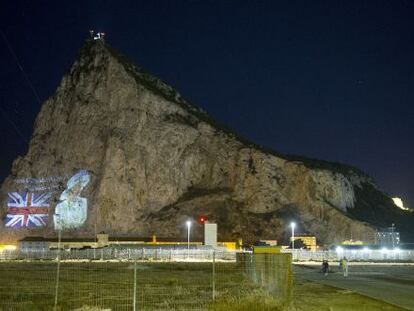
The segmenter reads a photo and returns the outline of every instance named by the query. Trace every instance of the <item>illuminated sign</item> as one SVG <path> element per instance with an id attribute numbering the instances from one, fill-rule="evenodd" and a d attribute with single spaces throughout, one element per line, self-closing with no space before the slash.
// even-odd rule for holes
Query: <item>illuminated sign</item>
<path id="1" fill-rule="evenodd" d="M 90 181 L 90 174 L 84 170 L 78 171 L 78 173 L 71 177 L 67 183 L 66 189 L 62 192 L 59 198 L 59 202 L 56 206 L 53 217 L 54 223 L 55 230 L 75 229 L 83 225 L 87 218 L 87 213 L 88 203 L 87 198 L 81 197 L 82 190 L 87 186 Z"/>
<path id="2" fill-rule="evenodd" d="M 52 193 L 45 193 L 41 194 L 29 192 L 24 193 L 12 192 L 8 194 L 8 198 L 7 207 L 8 207 L 5 224 L 6 227 L 15 228 L 33 228 L 46 226 L 49 212 L 49 201 Z"/>
<path id="3" fill-rule="evenodd" d="M 64 182 L 70 178 L 70 175 L 65 175 L 63 176 L 55 176 L 36 178 L 28 177 L 24 177 L 16 179 L 15 182 L 19 188 L 24 187 L 28 191 L 32 192 L 47 191 L 57 191 L 63 188 Z"/>
<path id="4" fill-rule="evenodd" d="M 85 223 L 87 216 L 88 202 L 87 198 L 81 197 L 81 193 L 85 187 L 89 184 L 91 178 L 90 173 L 85 170 L 80 170 L 74 176 L 68 175 L 44 177 L 39 178 L 25 177 L 21 177 L 15 180 L 16 186 L 16 191 L 8 193 L 7 202 L 7 212 L 4 223 L 6 227 L 13 229 L 30 228 L 28 229 L 46 227 L 53 221 L 54 228 L 58 230 L 73 229 L 78 228 Z M 52 214 L 53 218 L 48 216 Z"/>

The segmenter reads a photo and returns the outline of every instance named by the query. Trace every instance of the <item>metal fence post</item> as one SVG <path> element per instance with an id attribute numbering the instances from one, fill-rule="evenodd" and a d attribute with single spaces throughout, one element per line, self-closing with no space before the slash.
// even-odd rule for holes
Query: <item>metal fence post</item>
<path id="1" fill-rule="evenodd" d="M 57 310 L 58 296 L 59 283 L 60 273 L 60 260 L 61 242 L 61 230 L 59 230 L 58 233 L 58 244 L 57 263 L 57 271 L 56 278 L 55 291 L 54 310 Z"/>
<path id="2" fill-rule="evenodd" d="M 212 266 L 212 298 L 214 302 L 215 299 L 215 251 L 213 251 Z"/>
<path id="3" fill-rule="evenodd" d="M 136 291 L 137 283 L 136 285 L 137 281 L 137 267 L 136 260 L 134 260 L 134 285 L 133 302 L 133 311 L 136 311 Z"/>

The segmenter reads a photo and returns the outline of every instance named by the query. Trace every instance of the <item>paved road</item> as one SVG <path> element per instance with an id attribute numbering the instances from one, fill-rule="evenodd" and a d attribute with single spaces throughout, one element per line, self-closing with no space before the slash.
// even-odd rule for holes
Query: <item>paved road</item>
<path id="1" fill-rule="evenodd" d="M 308 264 L 294 264 L 295 278 L 309 280 L 337 287 L 351 290 L 376 299 L 384 301 L 410 310 L 414 310 L 414 265 L 388 265 L 366 264 L 351 264 L 349 267 L 349 275 L 346 279 L 340 272 L 337 263 L 330 263 L 331 273 L 325 277 L 320 271 L 322 265 Z"/>

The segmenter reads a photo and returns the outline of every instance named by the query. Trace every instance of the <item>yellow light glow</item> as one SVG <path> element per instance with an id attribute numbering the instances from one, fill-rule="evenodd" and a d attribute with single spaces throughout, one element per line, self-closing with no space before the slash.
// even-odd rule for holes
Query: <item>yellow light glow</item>
<path id="1" fill-rule="evenodd" d="M 3 250 L 16 250 L 17 248 L 17 246 L 15 245 L 0 245 L 0 251 Z"/>
<path id="2" fill-rule="evenodd" d="M 396 206 L 403 210 L 407 211 L 411 211 L 412 210 L 404 206 L 402 199 L 398 197 L 395 197 L 391 199 L 393 200 L 393 201 Z"/>

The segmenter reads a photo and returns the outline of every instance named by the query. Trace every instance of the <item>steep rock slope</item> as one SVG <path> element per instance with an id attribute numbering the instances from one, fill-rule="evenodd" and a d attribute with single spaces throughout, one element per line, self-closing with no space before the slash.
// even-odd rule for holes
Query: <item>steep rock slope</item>
<path id="1" fill-rule="evenodd" d="M 62 191 L 67 188 L 71 176 L 82 170 L 89 172 L 91 180 L 77 194 L 83 198 L 87 215 L 86 221 L 63 232 L 65 236 L 91 236 L 96 232 L 104 231 L 113 236 L 148 236 L 153 233 L 162 236 L 185 237 L 184 221 L 202 214 L 218 223 L 220 239 L 234 239 L 240 237 L 251 242 L 257 238 L 284 239 L 289 235 L 288 224 L 292 219 L 298 222 L 300 231 L 315 234 L 319 240 L 328 243 L 350 238 L 368 240 L 374 239 L 375 226 L 387 225 L 391 220 L 382 218 L 383 210 L 388 212 L 396 219 L 400 216 L 389 198 L 379 190 L 368 176 L 353 168 L 338 164 L 282 155 L 267 151 L 244 141 L 225 129 L 218 126 L 202 111 L 189 104 L 173 89 L 134 65 L 101 41 L 89 41 L 83 47 L 77 60 L 62 81 L 55 94 L 45 102 L 37 118 L 28 153 L 14 162 L 11 173 L 3 183 L 0 194 L 2 201 L 0 230 L 2 239 L 15 239 L 29 235 L 55 236 L 54 213 L 56 206 L 64 201 Z M 43 217 L 44 224 L 28 226 L 23 224 L 11 227 L 10 192 L 20 193 L 23 198 L 26 193 L 49 193 L 48 217 Z M 194 226 L 194 236 L 201 237 L 201 226 Z"/>

